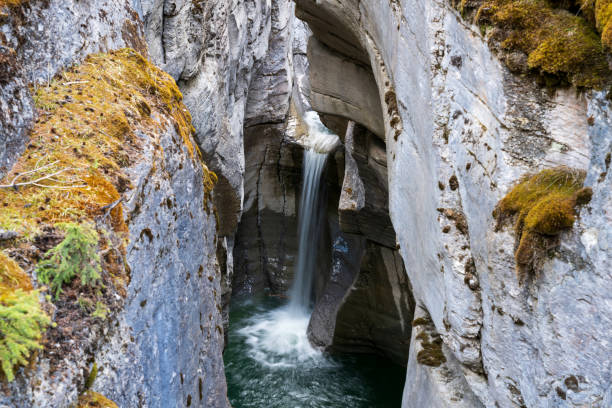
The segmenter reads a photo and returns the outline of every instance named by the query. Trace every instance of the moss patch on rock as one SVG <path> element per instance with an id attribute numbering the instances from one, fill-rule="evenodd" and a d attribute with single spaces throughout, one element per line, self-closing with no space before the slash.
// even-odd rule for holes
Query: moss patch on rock
<path id="1" fill-rule="evenodd" d="M 424 315 L 413 320 L 412 325 L 416 330 L 419 330 L 415 337 L 419 341 L 420 349 L 417 353 L 416 359 L 419 364 L 435 367 L 439 366 L 447 361 L 442 348 L 443 342 L 442 338 L 436 330 L 430 315 Z"/>
<path id="2" fill-rule="evenodd" d="M 549 85 L 567 83 L 584 88 L 602 88 L 609 84 L 612 76 L 607 59 L 605 47 L 608 43 L 608 35 L 612 36 L 612 29 L 608 25 L 609 19 L 607 6 L 593 7 L 593 10 L 601 10 L 599 19 L 594 17 L 590 19 L 583 6 L 577 6 L 571 2 L 556 2 L 544 0 L 484 0 L 472 4 L 464 0 L 461 6 L 476 6 L 475 21 L 485 27 L 495 28 L 491 32 L 492 41 L 499 43 L 502 50 L 509 52 L 521 52 L 528 56 L 520 65 L 527 64 L 527 68 L 540 74 Z M 515 62 L 509 63 L 510 69 L 517 69 Z M 604 3 L 609 0 L 600 1 L 596 4 Z"/>
<path id="3" fill-rule="evenodd" d="M 80 396 L 78 401 L 77 408 L 118 408 L 117 404 L 102 395 L 102 394 L 89 390 Z"/>
<path id="4" fill-rule="evenodd" d="M 123 49 L 112 53 L 90 55 L 83 63 L 59 75 L 48 86 L 35 90 L 35 100 L 40 114 L 31 135 L 31 140 L 25 152 L 9 174 L 0 183 L 4 185 L 23 184 L 15 188 L 0 190 L 0 228 L 21 230 L 26 236 L 36 231 L 41 224 L 76 221 L 103 215 L 105 207 L 120 199 L 120 193 L 132 186 L 124 171 L 140 154 L 142 137 L 153 137 L 167 126 L 174 126 L 192 155 L 195 149 L 191 137 L 193 130 L 190 114 L 182 103 L 182 96 L 173 79 L 133 50 Z M 122 206 L 120 202 L 109 211 L 115 232 L 126 231 L 122 213 Z"/>
<path id="5" fill-rule="evenodd" d="M 56 76 L 47 86 L 32 89 L 39 117 L 34 125 L 25 151 L 11 170 L 0 182 L 0 229 L 18 232 L 19 238 L 1 243 L 7 254 L 15 255 L 20 265 L 0 256 L 0 293 L 0 304 L 5 305 L 16 297 L 27 300 L 29 308 L 40 308 L 37 292 L 32 291 L 30 276 L 36 273 L 36 265 L 47 254 L 51 258 L 39 265 L 48 272 L 46 281 L 53 287 L 56 326 L 48 330 L 41 342 L 47 344 L 41 355 L 53 366 L 77 356 L 81 349 L 89 350 L 104 325 L 104 318 L 120 309 L 129 279 L 129 270 L 125 262 L 128 230 L 123 212 L 123 193 L 132 188 L 129 167 L 142 161 L 149 148 L 161 150 L 160 135 L 173 128 L 180 137 L 178 141 L 195 162 L 201 159 L 192 138 L 194 131 L 189 113 L 182 102 L 182 95 L 173 79 L 131 48 L 117 51 L 90 55 L 81 63 Z M 86 227 L 95 239 L 65 241 L 71 237 L 71 231 L 62 225 L 81 230 Z M 216 177 L 205 169 L 203 184 L 209 193 Z M 30 337 L 35 340 L 42 334 L 46 321 L 39 319 L 40 332 Z M 91 266 L 86 277 L 81 273 L 87 265 Z"/>
<path id="6" fill-rule="evenodd" d="M 555 247 L 555 238 L 563 231 L 572 227 L 575 221 L 576 207 L 588 203 L 592 195 L 592 190 L 588 187 L 582 187 L 586 176 L 585 171 L 562 167 L 543 170 L 536 174 L 528 174 L 521 178 L 518 183 L 498 204 L 493 212 L 493 216 L 497 221 L 498 230 L 508 219 L 514 219 L 514 229 L 516 237 L 515 254 L 517 275 L 520 283 L 523 283 L 528 274 L 536 271 L 546 252 Z"/>

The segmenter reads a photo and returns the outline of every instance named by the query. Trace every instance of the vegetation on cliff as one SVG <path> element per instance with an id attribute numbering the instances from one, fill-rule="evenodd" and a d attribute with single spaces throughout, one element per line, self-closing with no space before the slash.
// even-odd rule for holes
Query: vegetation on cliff
<path id="1" fill-rule="evenodd" d="M 0 251 L 0 365 L 7 380 L 11 382 L 14 378 L 14 366 L 19 365 L 26 365 L 31 353 L 42 348 L 40 340 L 46 327 L 50 324 L 50 319 L 42 309 L 38 300 L 39 290 L 33 290 L 29 276 L 22 270 L 16 262 Z"/>
<path id="2" fill-rule="evenodd" d="M 81 284 L 92 286 L 99 283 L 101 270 L 100 259 L 97 250 L 99 239 L 97 231 L 89 223 L 80 224 L 69 223 L 62 226 L 66 233 L 64 240 L 45 254 L 46 259 L 42 260 L 37 267 L 38 279 L 45 284 L 50 284 L 52 291 L 57 299 L 61 293 L 62 285 L 70 282 L 78 276 Z"/>
<path id="3" fill-rule="evenodd" d="M 38 111 L 38 116 L 25 151 L 9 173 L 0 182 L 0 229 L 14 231 L 18 237 L 0 242 L 0 249 L 6 250 L 0 257 L 0 312 L 5 318 L 0 328 L 0 362 L 8 380 L 12 380 L 14 364 L 25 364 L 32 351 L 46 344 L 45 354 L 52 362 L 66 359 L 83 344 L 92 341 L 92 334 L 108 315 L 120 307 L 130 278 L 124 257 L 128 240 L 127 220 L 123 213 L 123 193 L 133 188 L 129 168 L 144 159 L 146 145 L 158 150 L 160 134 L 173 127 L 192 160 L 198 160 L 197 149 L 192 142 L 191 116 L 182 102 L 182 95 L 173 79 L 133 50 L 123 49 L 114 52 L 90 55 L 81 63 L 56 76 L 50 83 L 32 90 Z M 40 283 L 49 285 L 53 295 L 55 325 L 45 332 L 51 323 L 43 309 L 47 306 L 39 303 L 39 291 L 33 290 L 30 276 L 36 276 Z M 216 177 L 205 169 L 203 182 L 207 193 L 211 191 Z M 3 343 L 10 340 L 21 347 Z"/>
<path id="4" fill-rule="evenodd" d="M 612 26 L 609 21 L 612 10 L 610 0 L 582 0 L 559 2 L 547 0 L 491 0 L 473 1 L 463 0 L 458 7 L 465 16 L 471 15 L 470 10 L 474 11 L 474 20 L 489 33 L 489 39 L 500 47 L 501 52 L 509 54 L 503 58 L 511 69 L 517 71 L 528 70 L 538 73 L 547 85 L 569 84 L 585 88 L 602 88 L 610 83 L 612 76 L 608 61 L 608 52 L 612 43 Z"/>
<path id="5" fill-rule="evenodd" d="M 572 227 L 575 221 L 576 207 L 587 203 L 591 200 L 592 190 L 588 187 L 583 187 L 584 180 L 586 175 L 584 171 L 563 167 L 558 167 L 544 170 L 536 174 L 528 174 L 521 178 L 516 186 L 499 202 L 492 214 L 498 223 L 498 229 L 509 219 L 514 218 L 514 230 L 516 237 L 516 246 L 515 253 L 517 276 L 521 284 L 529 274 L 536 271 L 544 255 L 551 249 L 555 248 L 555 238 L 563 231 Z"/>
<path id="6" fill-rule="evenodd" d="M 98 393 L 89 390 L 82 394 L 79 398 L 77 408 L 119 408 L 116 404 L 102 395 Z"/>

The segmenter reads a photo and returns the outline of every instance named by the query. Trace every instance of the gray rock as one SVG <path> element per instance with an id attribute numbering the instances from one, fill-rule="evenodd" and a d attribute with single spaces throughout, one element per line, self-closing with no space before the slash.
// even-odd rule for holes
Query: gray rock
<path id="1" fill-rule="evenodd" d="M 308 61 L 310 65 L 311 100 L 312 106 L 318 112 L 345 117 L 361 124 L 380 137 L 384 136 L 384 127 L 378 91 L 375 80 L 368 66 L 354 61 L 330 50 L 327 46 L 318 41 L 315 37 L 311 37 L 308 44 Z"/>
<path id="2" fill-rule="evenodd" d="M 26 81 L 20 65 L 17 61 L 16 54 L 11 48 L 5 46 L 0 43 L 0 60 L 2 67 L 0 74 L 0 179 L 10 170 L 20 154 L 24 151 L 28 139 L 28 132 L 34 119 L 34 104 L 26 85 Z"/>
<path id="3" fill-rule="evenodd" d="M 284 294 L 289 288 L 293 274 L 293 268 L 297 255 L 297 218 L 300 189 L 303 148 L 289 136 L 291 131 L 283 125 L 262 125 L 249 127 L 245 131 L 245 145 L 247 164 L 245 176 L 245 198 L 244 211 L 236 236 L 236 244 L 234 250 L 234 269 L 233 290 L 235 294 L 250 294 L 260 292 L 267 288 L 275 294 Z"/>
<path id="4" fill-rule="evenodd" d="M 206 162 L 219 178 L 214 198 L 218 211 L 220 236 L 231 236 L 235 233 L 242 211 L 245 164 L 243 141 L 243 127 L 248 106 L 249 90 L 259 68 L 262 80 L 269 74 L 273 74 L 268 83 L 264 81 L 254 85 L 252 113 L 268 101 L 287 105 L 268 107 L 268 114 L 280 115 L 288 110 L 288 97 L 286 93 L 291 91 L 290 77 L 282 73 L 290 67 L 290 52 L 283 47 L 284 42 L 290 43 L 292 7 L 286 0 L 272 2 L 261 0 L 252 1 L 238 0 L 231 2 L 220 0 L 207 2 L 142 0 L 141 14 L 144 20 L 146 41 L 151 45 L 151 58 L 176 79 L 184 95 L 184 102 L 191 112 L 196 130 L 196 138 Z M 277 72 L 285 79 L 275 80 Z M 276 99 L 266 99 L 278 92 Z M 253 123 L 259 121 L 253 117 Z"/>
<path id="5" fill-rule="evenodd" d="M 416 300 L 426 308 L 454 364 L 448 367 L 454 379 L 463 377 L 471 393 L 485 406 L 606 406 L 610 400 L 610 346 L 604 339 L 610 337 L 609 289 L 610 285 L 609 218 L 604 215 L 610 198 L 605 156 L 609 150 L 609 108 L 600 94 L 577 95 L 574 90 L 560 90 L 550 94 L 525 78 L 515 76 L 492 55 L 478 30 L 467 25 L 445 1 L 414 3 L 402 1 L 376 3 L 352 1 L 298 0 L 296 13 L 310 23 L 316 37 L 336 52 L 358 59 L 362 49 L 374 73 L 383 110 L 389 179 L 390 213 Z M 592 204 L 583 210 L 573 230 L 562 237 L 561 247 L 539 274 L 525 286 L 519 286 L 514 272 L 514 236 L 510 230 L 495 231 L 491 211 L 520 175 L 559 164 L 588 170 L 587 184 L 595 188 Z M 411 401 L 432 401 L 433 406 L 452 403 L 436 394 L 442 380 L 435 376 L 423 376 L 419 368 L 409 363 L 408 381 L 419 380 L 419 388 L 408 386 L 403 405 L 414 406 Z"/>
<path id="6" fill-rule="evenodd" d="M 216 256 L 216 225 L 211 201 L 205 204 L 205 193 L 202 183 L 202 167 L 198 160 L 190 157 L 179 135 L 172 129 L 162 133 L 158 149 L 153 140 L 146 146 L 144 159 L 131 170 L 134 189 L 128 193 L 126 211 L 129 218 L 130 240 L 127 252 L 127 260 L 131 270 L 131 278 L 125 308 L 116 318 L 117 322 L 95 356 L 99 371 L 94 388 L 121 406 L 159 407 L 192 405 L 205 407 L 228 407 L 222 355 L 223 333 L 221 313 L 221 273 Z"/>

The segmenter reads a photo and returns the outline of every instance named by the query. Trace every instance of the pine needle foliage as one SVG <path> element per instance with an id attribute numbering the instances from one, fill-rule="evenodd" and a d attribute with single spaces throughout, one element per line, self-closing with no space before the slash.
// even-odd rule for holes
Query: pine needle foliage
<path id="1" fill-rule="evenodd" d="M 27 292 L 20 289 L 0 294 L 0 365 L 8 381 L 12 381 L 14 377 L 14 367 L 19 364 L 26 365 L 31 352 L 42 348 L 39 342 L 46 327 L 51 323 L 50 319 L 42 310 L 38 299 L 39 291 L 31 291 Z"/>
<path id="2" fill-rule="evenodd" d="M 58 245 L 46 253 L 45 259 L 38 264 L 37 271 L 39 280 L 43 283 L 49 285 L 57 300 L 62 291 L 62 285 L 69 283 L 77 276 L 80 280 L 82 286 L 95 286 L 101 279 L 100 275 L 101 271 L 100 258 L 97 252 L 99 237 L 97 232 L 91 224 L 83 224 L 67 223 L 60 226 L 67 232 L 64 240 Z"/>

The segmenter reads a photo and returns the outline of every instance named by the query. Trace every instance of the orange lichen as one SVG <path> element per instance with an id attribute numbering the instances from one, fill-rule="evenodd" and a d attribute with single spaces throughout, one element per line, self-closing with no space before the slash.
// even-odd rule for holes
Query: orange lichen
<path id="1" fill-rule="evenodd" d="M 12 7 L 17 6 L 25 2 L 27 0 L 0 0 L 0 9 L 4 7 Z"/>
<path id="2" fill-rule="evenodd" d="M 47 86 L 37 89 L 34 97 L 41 114 L 32 131 L 30 142 L 21 158 L 0 184 L 11 185 L 17 174 L 24 174 L 16 183 L 31 181 L 58 172 L 56 176 L 41 182 L 45 187 L 30 184 L 17 188 L 0 189 L 0 228 L 20 230 L 27 236 L 37 230 L 39 224 L 53 224 L 103 216 L 109 211 L 115 232 L 125 232 L 121 203 L 116 203 L 121 197 L 120 193 L 132 186 L 123 169 L 135 160 L 142 151 L 142 140 L 147 137 L 154 138 L 165 128 L 172 125 L 182 137 L 189 153 L 193 154 L 191 117 L 182 102 L 182 96 L 173 79 L 133 50 L 123 49 L 111 53 L 89 55 L 83 63 L 59 75 Z"/>
<path id="3" fill-rule="evenodd" d="M 16 289 L 21 289 L 25 291 L 29 291 L 33 289 L 30 278 L 15 261 L 0 251 L 0 292 L 18 290 Z"/>

